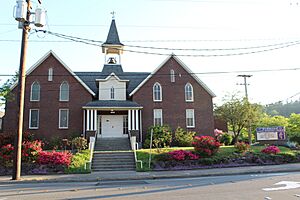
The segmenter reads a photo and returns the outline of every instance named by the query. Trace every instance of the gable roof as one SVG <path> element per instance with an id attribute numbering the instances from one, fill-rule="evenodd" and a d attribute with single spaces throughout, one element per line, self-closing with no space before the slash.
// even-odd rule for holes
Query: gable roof
<path id="1" fill-rule="evenodd" d="M 134 95 L 153 75 L 162 67 L 163 67 L 168 60 L 172 58 L 174 58 L 188 73 L 189 74 L 195 79 L 197 83 L 205 89 L 212 97 L 216 97 L 216 96 L 208 87 L 205 83 L 201 81 L 199 77 L 190 70 L 176 55 L 172 54 L 171 54 L 151 73 L 150 73 L 148 77 L 141 82 L 129 95 L 130 96 Z"/>
<path id="2" fill-rule="evenodd" d="M 62 65 L 81 85 L 91 94 L 94 96 L 95 96 L 95 93 L 79 78 L 78 77 L 61 59 L 51 50 L 48 52 L 32 66 L 27 70 L 26 75 L 27 77 L 30 74 L 39 66 L 51 55 L 53 55 Z M 12 89 L 16 87 L 18 83 L 17 81 L 11 88 Z"/>
<path id="3" fill-rule="evenodd" d="M 123 45 L 120 41 L 118 34 L 118 32 L 116 26 L 115 20 L 113 19 L 111 23 L 108 35 L 106 41 L 102 44 L 105 45 L 120 45 L 124 46 Z"/>
<path id="4" fill-rule="evenodd" d="M 113 73 L 122 80 L 127 80 L 129 81 L 127 85 L 127 95 L 128 95 L 144 80 L 148 77 L 150 73 L 144 72 L 122 72 L 118 71 Z M 95 81 L 101 79 L 105 79 L 109 76 L 107 73 L 103 72 L 74 72 L 93 92 L 97 94 L 99 92 L 98 90 L 97 81 Z"/>

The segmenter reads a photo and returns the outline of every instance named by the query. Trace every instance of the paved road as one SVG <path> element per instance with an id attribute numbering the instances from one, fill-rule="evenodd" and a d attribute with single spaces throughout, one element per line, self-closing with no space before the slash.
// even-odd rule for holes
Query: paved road
<path id="1" fill-rule="evenodd" d="M 0 184 L 0 200 L 21 199 L 39 200 L 56 199 L 72 199 L 76 200 L 91 199 L 104 199 L 135 200 L 139 199 L 148 200 L 162 200 L 166 199 L 179 200 L 199 199 L 204 200 L 215 200 L 219 199 L 226 200 L 270 200 L 279 200 L 300 199 L 300 173 L 279 173 L 275 174 L 260 174 L 246 175 L 224 176 L 172 179 L 146 180 L 124 181 L 81 182 L 55 183 L 20 183 Z M 294 189 L 288 189 L 284 188 L 281 190 L 278 188 L 286 185 L 273 185 L 279 182 L 284 183 L 293 183 Z"/>

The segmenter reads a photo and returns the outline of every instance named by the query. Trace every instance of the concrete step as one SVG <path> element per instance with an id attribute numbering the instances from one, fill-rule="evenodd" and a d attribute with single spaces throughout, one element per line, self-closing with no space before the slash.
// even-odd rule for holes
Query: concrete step
<path id="1" fill-rule="evenodd" d="M 93 169 L 92 167 L 92 171 L 94 172 L 109 171 L 135 171 L 135 168 L 121 168 L 123 169 L 115 168 L 101 168 Z"/>

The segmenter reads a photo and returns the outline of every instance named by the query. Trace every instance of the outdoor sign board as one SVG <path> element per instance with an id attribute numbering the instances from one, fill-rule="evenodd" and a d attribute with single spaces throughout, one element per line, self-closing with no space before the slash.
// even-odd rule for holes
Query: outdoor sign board
<path id="1" fill-rule="evenodd" d="M 257 137 L 257 141 L 275 140 L 286 140 L 285 128 L 281 126 L 277 126 L 279 127 L 258 127 L 256 130 Z"/>

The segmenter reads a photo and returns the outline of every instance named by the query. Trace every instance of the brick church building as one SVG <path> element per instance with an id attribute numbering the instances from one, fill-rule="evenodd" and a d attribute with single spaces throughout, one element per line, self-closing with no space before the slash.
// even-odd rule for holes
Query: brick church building
<path id="1" fill-rule="evenodd" d="M 100 72 L 74 72 L 51 50 L 27 71 L 26 82 L 24 122 L 24 130 L 32 133 L 39 138 L 45 138 L 58 137 L 63 138 L 73 135 L 85 135 L 89 133 L 96 133 L 98 137 L 127 137 L 129 131 L 135 130 L 138 134 L 139 142 L 143 141 L 150 126 L 167 124 L 174 130 L 179 126 L 190 131 L 195 131 L 200 134 L 212 135 L 214 127 L 212 98 L 216 95 L 175 55 L 169 55 L 152 73 L 146 72 L 126 72 L 121 65 L 120 60 L 124 45 L 120 42 L 114 18 L 111 24 L 106 42 L 102 44 L 102 50 L 107 61 Z M 6 107 L 3 128 L 3 132 L 17 132 L 17 100 L 6 102 Z M 11 92 L 16 96 L 17 90 L 16 84 Z"/>

